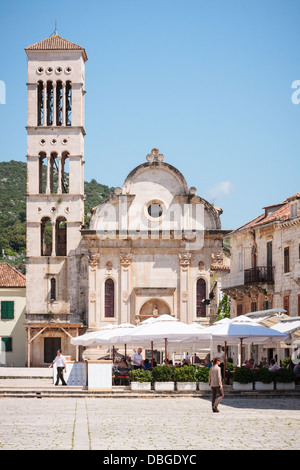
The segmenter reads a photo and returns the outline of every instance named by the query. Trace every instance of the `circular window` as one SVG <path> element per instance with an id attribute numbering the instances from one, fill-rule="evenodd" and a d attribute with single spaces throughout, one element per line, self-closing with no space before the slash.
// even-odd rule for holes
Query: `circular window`
<path id="1" fill-rule="evenodd" d="M 47 69 L 47 73 L 50 74 L 53 72 L 53 68 L 52 67 L 48 67 Z"/>
<path id="2" fill-rule="evenodd" d="M 65 68 L 65 74 L 69 74 L 67 75 L 71 74 L 72 70 L 72 67 L 69 66 Z"/>
<path id="3" fill-rule="evenodd" d="M 150 216 L 151 217 L 157 219 L 161 217 L 163 212 L 163 210 L 162 206 L 158 203 L 153 203 L 149 205 L 148 209 L 148 213 Z"/>
<path id="4" fill-rule="evenodd" d="M 40 67 L 37 69 L 37 73 L 40 75 L 44 72 L 44 68 L 42 67 Z"/>
<path id="5" fill-rule="evenodd" d="M 60 66 L 56 68 L 56 72 L 57 74 L 61 74 L 63 69 L 62 70 L 62 66 L 61 68 Z"/>

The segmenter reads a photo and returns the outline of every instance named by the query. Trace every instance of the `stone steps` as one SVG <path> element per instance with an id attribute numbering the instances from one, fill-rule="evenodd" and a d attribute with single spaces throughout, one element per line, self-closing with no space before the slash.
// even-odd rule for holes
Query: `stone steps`
<path id="1" fill-rule="evenodd" d="M 188 398 L 211 398 L 211 391 L 183 391 L 161 392 L 152 390 L 150 391 L 131 391 L 130 386 L 113 386 L 111 391 L 90 390 L 86 387 L 78 386 L 55 386 L 53 382 L 53 369 L 45 368 L 0 368 L 0 398 L 7 397 L 26 397 L 30 398 L 57 397 L 71 397 L 76 398 L 80 397 L 115 398 L 154 398 L 158 397 L 165 398 L 177 397 Z M 234 391 L 230 385 L 225 385 L 224 388 L 225 397 L 254 398 L 266 398 L 283 397 L 281 398 L 295 397 L 300 398 L 300 385 L 296 385 L 296 389 L 292 391 L 281 391 L 277 390 L 267 391 Z"/>

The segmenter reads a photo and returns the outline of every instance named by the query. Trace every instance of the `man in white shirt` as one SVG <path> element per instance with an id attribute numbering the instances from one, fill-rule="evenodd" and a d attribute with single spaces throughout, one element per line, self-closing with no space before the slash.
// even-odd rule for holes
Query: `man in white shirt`
<path id="1" fill-rule="evenodd" d="M 143 361 L 141 353 L 142 352 L 142 348 L 140 348 L 136 351 L 138 352 L 133 353 L 131 357 L 131 362 L 133 366 L 134 369 L 137 369 L 142 367 L 143 365 Z"/>
<path id="2" fill-rule="evenodd" d="M 218 352 L 214 353 L 214 357 L 219 358 L 220 358 L 222 364 L 223 361 L 224 363 L 224 352 L 222 350 L 221 345 L 218 345 L 217 347 L 217 351 Z"/>
<path id="3" fill-rule="evenodd" d="M 56 363 L 57 369 L 57 379 L 55 384 L 56 386 L 59 384 L 59 380 L 61 380 L 62 384 L 63 385 L 67 385 L 67 384 L 64 379 L 63 375 L 63 371 L 64 369 L 66 373 L 66 360 L 64 356 L 63 357 L 62 352 L 60 349 L 57 351 L 57 355 L 49 367 L 50 368 L 52 367 L 54 363 Z"/>

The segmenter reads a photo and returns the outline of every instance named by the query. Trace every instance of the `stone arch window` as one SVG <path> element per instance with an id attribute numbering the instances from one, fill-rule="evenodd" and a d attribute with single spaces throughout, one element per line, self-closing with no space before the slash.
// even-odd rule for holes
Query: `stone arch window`
<path id="1" fill-rule="evenodd" d="M 206 282 L 203 278 L 199 278 L 197 281 L 196 288 L 196 316 L 199 317 L 206 317 L 206 301 L 205 303 L 206 295 Z"/>
<path id="2" fill-rule="evenodd" d="M 108 278 L 105 282 L 105 294 L 104 292 L 105 300 L 105 317 L 114 317 L 114 292 L 115 288 L 114 281 L 110 278 Z"/>
<path id="3" fill-rule="evenodd" d="M 54 277 L 50 279 L 50 300 L 51 302 L 56 301 L 56 280 Z"/>
<path id="4" fill-rule="evenodd" d="M 45 165 L 46 153 L 44 152 L 40 152 L 39 155 L 39 193 L 42 194 L 46 193 L 47 171 L 47 165 Z"/>
<path id="5" fill-rule="evenodd" d="M 71 126 L 72 122 L 72 85 L 70 81 L 67 81 L 66 84 L 66 92 L 65 90 L 66 96 L 66 110 L 65 108 L 66 116 L 66 124 L 67 126 Z"/>
<path id="6" fill-rule="evenodd" d="M 68 152 L 64 152 L 62 153 L 61 164 L 61 187 L 62 193 L 69 193 L 69 154 Z"/>
<path id="7" fill-rule="evenodd" d="M 56 84 L 56 124 L 57 126 L 61 126 L 63 121 L 63 88 L 62 81 L 57 81 Z"/>
<path id="8" fill-rule="evenodd" d="M 37 87 L 37 102 L 38 106 L 37 113 L 38 113 L 37 120 L 38 126 L 42 126 L 44 123 L 44 89 L 43 82 L 41 81 L 39 81 Z"/>
<path id="9" fill-rule="evenodd" d="M 51 256 L 52 250 L 52 223 L 50 218 L 46 217 L 44 217 L 41 221 L 41 256 Z"/>
<path id="10" fill-rule="evenodd" d="M 56 152 L 52 152 L 50 156 L 50 193 L 56 193 L 58 189 L 58 156 Z"/>
<path id="11" fill-rule="evenodd" d="M 53 86 L 52 81 L 48 81 L 47 84 L 47 97 L 46 101 L 47 113 L 47 126 L 52 126 L 53 124 L 53 111 L 54 107 L 53 98 Z"/>
<path id="12" fill-rule="evenodd" d="M 58 217 L 56 221 L 55 228 L 55 232 L 56 244 L 55 242 L 56 250 L 56 256 L 66 256 L 67 254 L 67 222 L 65 218 L 63 217 Z"/>

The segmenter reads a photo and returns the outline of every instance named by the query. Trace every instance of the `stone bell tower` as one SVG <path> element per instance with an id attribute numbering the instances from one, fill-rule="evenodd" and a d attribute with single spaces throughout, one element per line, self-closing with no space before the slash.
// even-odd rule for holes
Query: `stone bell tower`
<path id="1" fill-rule="evenodd" d="M 25 49 L 28 59 L 28 79 L 27 152 L 27 262 L 26 285 L 27 295 L 26 318 L 27 337 L 28 341 L 27 360 L 28 365 L 44 365 L 59 346 L 63 349 L 64 354 L 71 354 L 69 341 L 72 329 L 80 328 L 85 308 L 81 305 L 80 292 L 81 265 L 79 247 L 81 236 L 81 229 L 84 223 L 84 135 L 85 64 L 87 56 L 84 48 L 62 38 L 55 31 L 55 34 Z"/>

